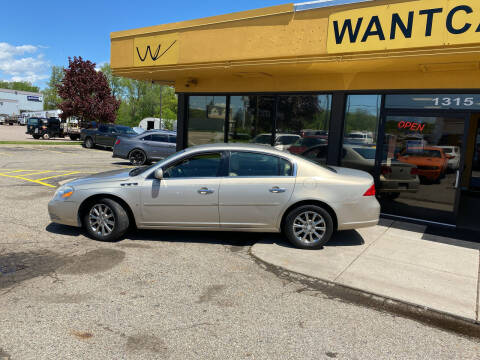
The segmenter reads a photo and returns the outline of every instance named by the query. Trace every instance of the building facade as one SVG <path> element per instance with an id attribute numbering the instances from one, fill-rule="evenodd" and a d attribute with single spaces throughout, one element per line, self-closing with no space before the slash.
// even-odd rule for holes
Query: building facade
<path id="1" fill-rule="evenodd" d="M 390 216 L 480 230 L 475 210 L 480 208 L 480 3 L 476 0 L 381 0 L 373 1 L 331 0 L 285 5 L 177 23 L 111 33 L 111 65 L 115 74 L 175 86 L 179 99 L 177 148 L 212 142 L 250 142 L 263 143 L 306 156 L 321 164 L 345 166 L 365 170 L 374 176 L 383 213 Z"/>
<path id="2" fill-rule="evenodd" d="M 39 111 L 43 110 L 43 95 L 40 93 L 29 92 L 16 90 L 4 89 L 0 89 L 0 114 L 5 115 L 12 116 L 19 115 L 23 112 L 30 111 Z"/>

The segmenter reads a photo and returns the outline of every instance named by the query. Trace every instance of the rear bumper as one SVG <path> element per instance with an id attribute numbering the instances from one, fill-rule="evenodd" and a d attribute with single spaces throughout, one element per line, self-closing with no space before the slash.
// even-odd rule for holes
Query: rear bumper
<path id="1" fill-rule="evenodd" d="M 354 203 L 348 203 L 344 204 L 337 210 L 338 224 L 338 230 L 345 230 L 363 228 L 378 225 L 380 214 L 380 205 L 375 196 L 366 196 Z"/>

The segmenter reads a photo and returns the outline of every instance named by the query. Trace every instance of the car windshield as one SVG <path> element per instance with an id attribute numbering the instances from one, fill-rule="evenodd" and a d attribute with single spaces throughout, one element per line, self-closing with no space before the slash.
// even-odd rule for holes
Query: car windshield
<path id="1" fill-rule="evenodd" d="M 361 139 L 366 138 L 366 136 L 362 134 L 349 134 L 348 137 L 354 139 Z"/>
<path id="2" fill-rule="evenodd" d="M 117 126 L 116 129 L 117 132 L 123 134 L 131 135 L 135 135 L 137 134 L 132 128 L 125 126 Z"/>
<path id="3" fill-rule="evenodd" d="M 441 152 L 438 150 L 433 150 L 421 149 L 423 150 L 415 151 L 410 151 L 403 154 L 403 156 L 420 157 L 428 157 L 441 158 Z"/>
<path id="4" fill-rule="evenodd" d="M 271 140 L 271 135 L 260 135 L 256 137 L 252 140 L 253 143 L 266 144 L 270 144 Z"/>
<path id="5" fill-rule="evenodd" d="M 321 144 L 325 142 L 323 139 L 317 138 L 301 138 L 294 143 L 294 146 L 298 146 L 311 147 Z"/>
<path id="6" fill-rule="evenodd" d="M 376 155 L 376 149 L 374 148 L 361 148 L 357 147 L 352 149 L 363 157 L 363 158 L 368 159 L 375 159 Z"/>
<path id="7" fill-rule="evenodd" d="M 288 145 L 292 144 L 298 140 L 298 136 L 280 136 L 277 141 L 277 144 L 284 145 Z"/>
<path id="8" fill-rule="evenodd" d="M 34 118 L 30 118 L 29 120 L 28 118 L 28 125 L 38 125 L 38 119 Z"/>
<path id="9" fill-rule="evenodd" d="M 158 164 L 159 163 L 155 163 L 153 164 L 148 166 L 138 167 L 133 169 L 129 172 L 129 176 L 131 176 L 131 177 L 140 175 L 157 166 Z M 181 150 L 181 151 L 174 153 L 162 160 L 160 161 L 163 163 L 167 161 L 171 158 L 177 155 L 185 152 L 185 150 Z"/>

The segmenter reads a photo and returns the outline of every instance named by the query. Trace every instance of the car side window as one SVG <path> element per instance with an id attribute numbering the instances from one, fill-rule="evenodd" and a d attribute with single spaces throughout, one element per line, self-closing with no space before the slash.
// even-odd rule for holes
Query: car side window
<path id="1" fill-rule="evenodd" d="M 108 128 L 107 126 L 103 125 L 99 125 L 98 130 L 100 132 L 107 132 Z"/>
<path id="2" fill-rule="evenodd" d="M 142 140 L 147 141 L 151 141 L 152 139 L 152 135 L 146 135 L 148 136 L 144 136 L 142 139 Z"/>
<path id="3" fill-rule="evenodd" d="M 116 133 L 117 131 L 115 127 L 109 127 L 108 130 L 109 133 Z"/>
<path id="4" fill-rule="evenodd" d="M 195 155 L 186 159 L 183 159 L 180 163 L 167 167 L 164 171 L 164 178 L 195 178 L 216 177 L 218 176 L 221 164 L 221 153 L 209 153 L 207 154 L 203 154 Z"/>
<path id="5" fill-rule="evenodd" d="M 152 134 L 152 139 L 150 140 L 157 142 L 168 142 L 168 135 L 164 134 Z"/>
<path id="6" fill-rule="evenodd" d="M 174 136 L 170 135 L 169 138 L 168 142 L 171 143 L 177 144 L 176 143 L 177 141 L 176 136 Z"/>
<path id="7" fill-rule="evenodd" d="M 291 176 L 293 171 L 293 166 L 288 160 L 272 155 L 258 153 L 244 152 L 231 152 L 229 166 L 229 176 L 256 177 L 285 176 Z"/>

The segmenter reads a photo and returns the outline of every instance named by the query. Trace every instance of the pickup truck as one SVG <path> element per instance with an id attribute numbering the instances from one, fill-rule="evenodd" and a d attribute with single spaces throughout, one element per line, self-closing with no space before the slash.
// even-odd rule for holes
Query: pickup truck
<path id="1" fill-rule="evenodd" d="M 89 129 L 82 129 L 80 135 L 83 142 L 83 146 L 87 148 L 93 148 L 97 146 L 100 146 L 108 148 L 113 148 L 115 141 L 118 136 L 129 137 L 137 135 L 137 133 L 130 127 L 111 124 L 99 124 L 97 128 Z"/>

